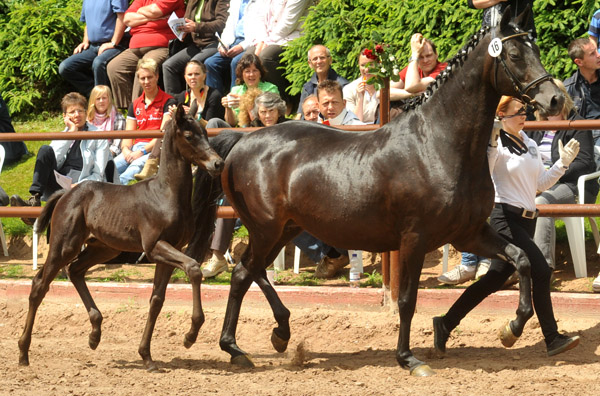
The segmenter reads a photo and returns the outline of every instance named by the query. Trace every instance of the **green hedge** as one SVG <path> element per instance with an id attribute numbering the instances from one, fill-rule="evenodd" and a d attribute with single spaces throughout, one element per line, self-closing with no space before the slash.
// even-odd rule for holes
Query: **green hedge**
<path id="1" fill-rule="evenodd" d="M 307 51 L 313 44 L 322 43 L 331 49 L 334 60 L 334 68 L 342 75 L 350 79 L 358 77 L 357 56 L 364 44 L 370 40 L 372 31 L 379 31 L 385 42 L 396 44 L 399 49 L 396 56 L 402 66 L 410 55 L 409 39 L 413 32 L 420 32 L 436 41 L 441 60 L 451 57 L 481 25 L 481 11 L 467 8 L 467 0 L 321 0 L 311 10 L 305 21 L 304 36 L 290 43 L 284 54 L 288 80 L 292 81 L 291 93 L 296 95 L 312 73 L 307 64 Z M 82 0 L 0 0 L 0 60 L 0 91 L 7 101 L 13 115 L 57 109 L 62 95 L 71 88 L 58 74 L 58 64 L 69 55 L 82 38 L 82 24 L 78 22 Z M 550 73 L 562 79 L 570 75 L 575 68 L 567 55 L 566 48 L 571 40 L 586 34 L 591 14 L 600 7 L 600 0 L 535 0 L 534 10 L 542 61 Z"/>
<path id="2" fill-rule="evenodd" d="M 81 0 L 3 0 L 0 4 L 0 9 L 9 9 L 8 13 L 1 16 L 0 22 L 3 27 L 0 31 L 0 91 L 7 102 L 12 115 L 56 109 L 60 108 L 60 98 L 69 88 L 58 73 L 58 67 L 61 61 L 71 54 L 76 45 L 80 43 L 83 36 L 83 26 L 79 21 L 81 9 Z"/>
<path id="3" fill-rule="evenodd" d="M 370 38 L 372 29 L 378 31 L 387 43 L 395 43 L 400 49 L 396 55 L 401 65 L 405 65 L 410 55 L 410 37 L 415 32 L 420 32 L 435 41 L 441 60 L 452 57 L 456 52 L 481 25 L 481 11 L 467 8 L 467 0 L 404 0 L 400 1 L 380 0 L 321 0 L 310 12 L 304 23 L 304 36 L 289 44 L 284 54 L 284 59 L 287 63 L 287 78 L 293 83 L 289 91 L 296 95 L 312 73 L 307 63 L 307 51 L 314 44 L 324 44 L 332 51 L 336 71 L 349 79 L 358 77 L 357 55 Z M 543 63 L 550 73 L 562 79 L 568 77 L 575 68 L 568 56 L 566 48 L 571 40 L 586 34 L 591 16 L 595 10 L 600 9 L 600 1 L 582 0 L 534 0 L 535 21 L 538 32 L 538 43 L 541 49 Z"/>

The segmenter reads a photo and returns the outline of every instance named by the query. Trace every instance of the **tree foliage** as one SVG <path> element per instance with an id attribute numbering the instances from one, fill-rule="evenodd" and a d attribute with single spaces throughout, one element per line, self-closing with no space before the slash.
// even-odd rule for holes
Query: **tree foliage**
<path id="1" fill-rule="evenodd" d="M 396 56 L 404 66 L 410 56 L 410 36 L 419 31 L 436 43 L 441 60 L 452 57 L 481 26 L 481 10 L 468 9 L 466 0 L 404 0 L 400 1 L 378 0 L 322 0 L 311 9 L 303 25 L 304 35 L 289 44 L 284 53 L 288 80 L 293 84 L 290 89 L 292 94 L 300 92 L 302 85 L 309 79 L 312 72 L 307 63 L 307 51 L 313 44 L 324 44 L 331 50 L 336 71 L 349 79 L 356 78 L 358 74 L 357 58 L 360 51 L 372 36 L 373 31 L 379 32 L 384 42 L 394 44 L 400 48 Z M 566 53 L 568 45 L 572 39 L 586 35 L 593 12 L 600 8 L 600 1 L 590 0 L 534 0 L 534 11 L 542 62 L 550 73 L 561 79 L 568 77 L 576 68 Z"/>
<path id="2" fill-rule="evenodd" d="M 58 73 L 58 66 L 62 60 L 70 55 L 83 36 L 83 28 L 79 20 L 81 0 L 0 0 L 0 9 L 8 9 L 8 13 L 0 17 L 3 28 L 0 33 L 0 91 L 7 102 L 11 113 L 30 112 L 36 110 L 58 108 L 62 94 L 67 90 L 66 85 Z"/>

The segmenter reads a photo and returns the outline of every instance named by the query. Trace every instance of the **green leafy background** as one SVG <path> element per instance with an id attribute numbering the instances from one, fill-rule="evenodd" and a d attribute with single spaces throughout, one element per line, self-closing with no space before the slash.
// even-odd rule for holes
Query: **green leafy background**
<path id="1" fill-rule="evenodd" d="M 334 69 L 349 79 L 358 77 L 357 56 L 363 46 L 371 39 L 373 30 L 378 32 L 386 43 L 394 44 L 399 49 L 396 55 L 400 65 L 405 64 L 410 55 L 409 42 L 412 33 L 420 32 L 436 41 L 441 60 L 451 57 L 481 25 L 481 11 L 468 9 L 466 0 L 316 0 L 304 23 L 304 36 L 289 44 L 284 54 L 284 63 L 292 94 L 298 93 L 312 73 L 307 64 L 307 51 L 314 44 L 323 43 L 331 50 L 334 60 Z M 0 91 L 9 105 L 11 111 L 15 116 L 47 110 L 58 109 L 61 95 L 71 89 L 58 74 L 58 66 L 61 60 L 69 56 L 82 37 L 83 26 L 79 21 L 82 0 L 0 0 L 0 64 Z M 550 73 L 561 79 L 568 77 L 575 69 L 567 54 L 567 46 L 571 40 L 586 34 L 591 16 L 595 10 L 600 9 L 600 1 L 584 0 L 534 0 L 535 19 L 543 63 Z"/>

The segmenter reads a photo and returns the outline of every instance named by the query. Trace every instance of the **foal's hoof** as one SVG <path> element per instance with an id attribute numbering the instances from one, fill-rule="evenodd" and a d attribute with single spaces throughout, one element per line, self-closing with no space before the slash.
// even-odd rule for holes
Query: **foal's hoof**
<path id="1" fill-rule="evenodd" d="M 93 350 L 95 350 L 98 346 L 100 342 L 100 338 L 96 337 L 92 337 L 91 334 L 88 341 L 89 347 Z"/>
<path id="2" fill-rule="evenodd" d="M 508 348 L 512 347 L 515 343 L 517 341 L 518 337 L 514 335 L 510 327 L 510 322 L 508 322 L 505 326 L 501 327 L 498 332 L 498 336 L 501 341 L 502 345 Z"/>
<path id="3" fill-rule="evenodd" d="M 19 361 L 19 366 L 29 366 L 29 360 L 28 356 L 20 356 Z"/>
<path id="4" fill-rule="evenodd" d="M 410 375 L 412 376 L 421 377 L 426 377 L 435 375 L 435 371 L 427 364 L 423 364 L 416 367 L 410 371 Z"/>
<path id="5" fill-rule="evenodd" d="M 288 340 L 285 340 L 281 338 L 276 334 L 275 330 L 273 330 L 271 338 L 271 342 L 274 348 L 277 352 L 282 353 L 287 349 L 288 344 Z"/>
<path id="6" fill-rule="evenodd" d="M 187 336 L 184 336 L 184 340 L 183 344 L 186 349 L 189 349 L 194 344 L 196 340 L 190 340 Z"/>
<path id="7" fill-rule="evenodd" d="M 254 368 L 255 366 L 251 359 L 248 355 L 239 355 L 231 358 L 231 364 L 241 367 L 246 368 Z"/>

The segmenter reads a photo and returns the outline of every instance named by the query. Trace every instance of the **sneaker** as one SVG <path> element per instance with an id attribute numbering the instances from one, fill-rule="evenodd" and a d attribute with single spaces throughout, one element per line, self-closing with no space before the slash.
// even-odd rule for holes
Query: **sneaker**
<path id="1" fill-rule="evenodd" d="M 337 273 L 349 263 L 349 257 L 345 255 L 341 255 L 340 257 L 336 258 L 332 258 L 325 256 L 317 266 L 315 272 L 315 277 L 320 278 L 330 278 L 334 277 Z"/>
<path id="2" fill-rule="evenodd" d="M 600 274 L 595 278 L 592 284 L 592 288 L 593 292 L 600 292 Z"/>
<path id="3" fill-rule="evenodd" d="M 475 279 L 478 279 L 485 275 L 488 271 L 490 267 L 491 263 L 490 261 L 486 259 L 479 262 L 477 268 L 475 276 Z"/>
<path id="4" fill-rule="evenodd" d="M 203 277 L 206 278 L 214 277 L 228 269 L 227 261 L 225 259 L 219 260 L 213 255 L 209 260 L 205 267 L 202 270 Z"/>
<path id="5" fill-rule="evenodd" d="M 41 206 L 41 200 L 39 194 L 34 194 L 26 201 L 22 199 L 19 195 L 14 195 L 10 197 L 10 203 L 12 207 L 20 207 L 24 206 L 37 207 Z M 34 218 L 20 218 L 24 223 L 31 226 L 35 223 L 36 219 Z"/>
<path id="6" fill-rule="evenodd" d="M 578 345 L 580 340 L 580 336 L 574 336 L 570 337 L 565 334 L 559 334 L 554 340 L 547 345 L 547 352 L 548 356 L 553 356 L 572 349 Z"/>
<path id="7" fill-rule="evenodd" d="M 465 269 L 462 265 L 457 265 L 454 269 L 447 272 L 438 277 L 438 281 L 445 284 L 450 285 L 455 285 L 459 284 L 475 279 L 476 272 L 475 269 L 470 271 Z"/>
<path id="8" fill-rule="evenodd" d="M 434 343 L 434 348 L 439 352 L 443 354 L 446 352 L 446 343 L 449 337 L 449 333 L 445 326 L 443 322 L 443 317 L 433 317 Z"/>

